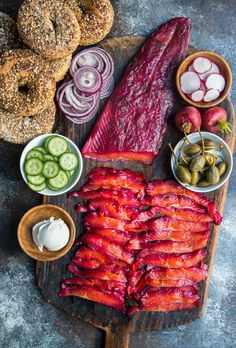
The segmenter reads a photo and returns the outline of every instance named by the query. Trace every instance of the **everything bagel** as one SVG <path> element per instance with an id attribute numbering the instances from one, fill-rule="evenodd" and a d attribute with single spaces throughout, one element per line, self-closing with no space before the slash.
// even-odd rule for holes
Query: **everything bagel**
<path id="1" fill-rule="evenodd" d="M 50 60 L 46 59 L 30 50 L 31 49 L 17 49 L 13 50 L 7 51 L 0 55 L 0 70 L 5 64 L 9 64 L 9 62 L 13 60 L 16 61 L 22 61 L 30 59 L 30 58 L 35 59 L 41 63 L 44 69 L 48 69 L 48 72 L 49 76 L 53 76 L 56 82 L 61 81 L 59 80 L 63 79 L 69 68 L 71 62 L 72 56 L 70 55 L 67 57 L 60 59 L 54 60 Z M 48 68 L 46 67 L 47 64 Z"/>
<path id="2" fill-rule="evenodd" d="M 7 14 L 2 12 L 0 12 L 0 52 L 2 52 L 16 48 L 20 46 L 20 42 L 16 24 L 14 20 Z"/>
<path id="3" fill-rule="evenodd" d="M 36 52 L 49 59 L 59 59 L 70 55 L 76 48 L 79 44 L 80 40 L 80 27 L 73 11 L 60 0 L 26 0 L 21 6 L 18 13 L 17 25 L 20 36 L 26 45 Z"/>
<path id="4" fill-rule="evenodd" d="M 113 23 L 114 17 L 114 11 L 112 6 L 109 0 L 64 0 L 65 2 L 75 14 L 80 26 L 81 36 L 80 45 L 85 46 L 94 44 L 100 41 L 108 34 L 111 29 Z"/>
<path id="5" fill-rule="evenodd" d="M 13 59 L 9 60 L 7 63 L 0 66 L 0 107 L 19 116 L 31 116 L 36 114 L 43 110 L 51 101 L 53 99 L 56 87 L 53 77 L 49 77 L 48 70 L 48 65 L 42 63 L 42 59 L 35 55 L 21 60 Z"/>
<path id="6" fill-rule="evenodd" d="M 13 143 L 20 144 L 24 144 L 31 140 L 35 137 L 39 135 L 52 132 L 55 120 L 55 114 L 56 110 L 54 102 L 51 102 L 49 106 L 44 110 L 37 114 L 33 116 L 20 118 L 16 118 L 10 113 L 1 109 L 0 110 L 0 139 Z"/>

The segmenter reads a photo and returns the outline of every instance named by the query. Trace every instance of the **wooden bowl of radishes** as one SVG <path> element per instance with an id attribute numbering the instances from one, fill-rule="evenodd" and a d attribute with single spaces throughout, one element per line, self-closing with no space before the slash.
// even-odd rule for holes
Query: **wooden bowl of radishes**
<path id="1" fill-rule="evenodd" d="M 186 57 L 180 65 L 177 71 L 176 78 L 176 83 L 178 91 L 183 100 L 189 104 L 199 108 L 208 108 L 219 104 L 228 96 L 232 83 L 232 74 L 229 65 L 222 56 L 210 51 L 199 51 Z"/>

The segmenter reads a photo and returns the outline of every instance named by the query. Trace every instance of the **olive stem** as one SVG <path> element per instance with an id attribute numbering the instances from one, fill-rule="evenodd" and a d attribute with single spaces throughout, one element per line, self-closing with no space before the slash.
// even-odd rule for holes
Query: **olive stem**
<path id="1" fill-rule="evenodd" d="M 172 153 L 175 159 L 176 166 L 178 167 L 179 164 L 178 163 L 176 156 L 172 147 L 171 143 L 168 144 L 168 145 L 171 150 Z"/>
<path id="2" fill-rule="evenodd" d="M 190 144 L 192 144 L 192 143 L 188 138 L 187 134 L 185 133 L 184 132 L 185 136 L 185 140 Z"/>
<path id="3" fill-rule="evenodd" d="M 204 141 L 199 127 L 198 130 L 201 140 L 202 145 L 203 157 L 205 153 Z"/>

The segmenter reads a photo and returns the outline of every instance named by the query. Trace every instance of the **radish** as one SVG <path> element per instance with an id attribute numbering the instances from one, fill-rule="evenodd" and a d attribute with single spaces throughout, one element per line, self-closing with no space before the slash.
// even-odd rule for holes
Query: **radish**
<path id="1" fill-rule="evenodd" d="M 210 74 L 215 73 L 220 73 L 220 71 L 217 65 L 213 62 L 210 63 L 212 63 L 211 68 L 210 70 L 204 73 L 202 73 L 198 74 L 201 80 L 204 81 L 205 81 Z"/>
<path id="2" fill-rule="evenodd" d="M 179 130 L 186 134 L 195 132 L 199 130 L 201 126 L 202 122 L 201 114 L 200 113 L 196 108 L 191 106 L 187 106 L 178 111 L 175 116 L 175 123 Z"/>
<path id="3" fill-rule="evenodd" d="M 183 73 L 180 78 L 180 83 L 182 92 L 188 94 L 192 93 L 200 88 L 201 82 L 200 78 L 198 77 L 197 73 L 188 71 L 184 73 Z"/>
<path id="4" fill-rule="evenodd" d="M 225 86 L 225 79 L 221 74 L 217 73 L 211 73 L 207 78 L 205 83 L 208 90 L 209 89 L 216 89 L 220 91 L 218 92 L 222 92 L 224 90 Z"/>
<path id="5" fill-rule="evenodd" d="M 210 102 L 217 99 L 219 97 L 220 93 L 218 89 L 211 88 L 210 90 L 209 88 L 205 95 L 203 100 L 205 101 L 203 102 Z"/>
<path id="6" fill-rule="evenodd" d="M 193 65 L 193 67 L 196 72 L 200 74 L 203 73 L 205 73 L 210 70 L 212 65 L 211 61 L 207 58 L 203 57 L 198 57 L 194 60 Z"/>
<path id="7" fill-rule="evenodd" d="M 190 99 L 195 102 L 199 102 L 202 101 L 205 93 L 205 91 L 201 89 L 198 90 L 194 92 L 190 95 Z"/>
<path id="8" fill-rule="evenodd" d="M 231 130 L 231 125 L 227 120 L 227 114 L 225 110 L 221 107 L 214 107 L 210 108 L 204 112 L 202 117 L 203 121 L 203 126 L 207 132 L 208 131 L 214 133 L 221 131 L 222 134 L 227 134 L 232 131 Z"/>
<path id="9" fill-rule="evenodd" d="M 192 63 L 188 68 L 188 71 L 192 72 L 196 72 L 195 71 Z"/>

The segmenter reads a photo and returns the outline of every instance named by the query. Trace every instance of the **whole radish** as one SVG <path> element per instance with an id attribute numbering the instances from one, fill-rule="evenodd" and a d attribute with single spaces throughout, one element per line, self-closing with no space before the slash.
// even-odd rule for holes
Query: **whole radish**
<path id="1" fill-rule="evenodd" d="M 203 121 L 203 126 L 205 130 L 214 133 L 216 133 L 220 131 L 222 134 L 227 134 L 232 131 L 231 130 L 231 126 L 229 122 L 227 122 L 227 114 L 225 110 L 221 107 L 214 107 L 210 108 L 204 112 L 202 117 Z"/>
<path id="2" fill-rule="evenodd" d="M 177 126 L 182 132 L 186 134 L 195 132 L 199 130 L 201 126 L 202 122 L 201 114 L 200 113 L 196 108 L 191 106 L 187 106 L 177 112 L 175 116 L 175 122 Z"/>

